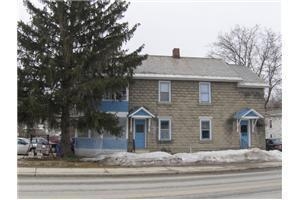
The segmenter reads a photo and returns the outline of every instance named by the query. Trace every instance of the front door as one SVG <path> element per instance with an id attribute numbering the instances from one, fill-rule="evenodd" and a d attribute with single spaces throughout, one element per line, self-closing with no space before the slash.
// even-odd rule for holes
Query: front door
<path id="1" fill-rule="evenodd" d="M 143 119 L 135 119 L 135 145 L 136 149 L 144 149 L 145 147 L 145 120 Z"/>
<path id="2" fill-rule="evenodd" d="M 248 124 L 248 120 L 242 120 L 240 123 L 240 148 L 243 149 L 247 149 L 249 146 L 249 135 Z"/>

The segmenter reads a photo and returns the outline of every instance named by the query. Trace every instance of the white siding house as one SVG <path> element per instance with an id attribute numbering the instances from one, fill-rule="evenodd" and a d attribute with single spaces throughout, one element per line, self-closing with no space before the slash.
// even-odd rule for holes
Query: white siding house
<path id="1" fill-rule="evenodd" d="M 271 110 L 268 110 L 265 117 L 265 126 L 266 138 L 282 138 L 282 110 L 280 109 L 275 109 Z"/>

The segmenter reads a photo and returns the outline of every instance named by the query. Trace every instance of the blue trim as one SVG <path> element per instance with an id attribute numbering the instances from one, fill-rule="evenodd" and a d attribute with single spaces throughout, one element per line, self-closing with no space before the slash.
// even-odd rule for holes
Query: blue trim
<path id="1" fill-rule="evenodd" d="M 128 101 L 102 101 L 99 107 L 102 112 L 128 112 Z"/>

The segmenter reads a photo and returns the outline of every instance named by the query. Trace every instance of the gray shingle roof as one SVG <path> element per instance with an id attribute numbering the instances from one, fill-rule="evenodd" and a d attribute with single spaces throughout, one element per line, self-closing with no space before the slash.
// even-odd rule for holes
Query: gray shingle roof
<path id="1" fill-rule="evenodd" d="M 266 85 L 264 81 L 260 78 L 253 72 L 248 68 L 244 66 L 236 65 L 229 65 L 229 67 L 235 71 L 235 72 L 244 80 L 239 83 L 242 87 L 244 84 L 244 86 L 248 85 L 249 86 L 254 84 L 257 85 Z"/>
<path id="2" fill-rule="evenodd" d="M 260 84 L 260 85 L 264 82 L 258 78 L 253 72 L 248 69 L 240 69 L 234 65 L 228 65 L 222 59 L 206 58 L 182 57 L 178 59 L 171 56 L 153 56 L 149 55 L 147 59 L 143 61 L 142 65 L 141 65 L 136 68 L 134 78 L 141 78 L 146 79 L 150 78 L 154 79 L 187 80 L 220 81 L 235 82 L 242 83 Z"/>

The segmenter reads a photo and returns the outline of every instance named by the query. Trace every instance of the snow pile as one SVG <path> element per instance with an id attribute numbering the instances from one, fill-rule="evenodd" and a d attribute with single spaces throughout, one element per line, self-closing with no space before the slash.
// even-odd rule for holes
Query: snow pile
<path id="1" fill-rule="evenodd" d="M 168 153 L 164 152 L 160 152 L 142 153 L 140 154 L 124 152 L 109 154 L 111 155 L 100 155 L 96 157 L 92 158 L 82 158 L 81 161 L 96 161 L 106 165 L 129 166 L 154 166 L 177 165 L 185 165 L 208 164 L 237 163 L 242 162 L 256 162 L 277 161 L 281 161 L 281 152 L 276 150 L 274 151 L 266 151 L 255 148 L 254 149 L 236 150 L 210 151 L 205 151 L 193 153 L 179 153 L 172 155 Z"/>
<path id="2" fill-rule="evenodd" d="M 85 161 L 98 161 L 106 165 L 110 165 L 129 166 L 155 166 L 172 165 L 176 165 L 181 163 L 181 159 L 175 157 L 168 153 L 164 152 L 161 152 L 157 151 L 159 152 L 143 153 L 139 154 L 133 153 L 124 152 L 116 153 L 109 155 L 101 155 L 95 158 L 84 158 L 80 160 Z"/>
<path id="3" fill-rule="evenodd" d="M 248 162 L 254 161 L 258 162 L 273 161 L 281 161 L 281 152 L 276 150 L 277 151 L 267 151 L 261 150 L 257 148 L 253 148 L 255 149 L 235 150 L 211 151 L 204 152 L 188 153 L 180 153 L 173 155 L 181 159 L 185 164 L 190 163 L 190 164 L 195 163 L 209 163 L 214 164 L 227 163 Z"/>

